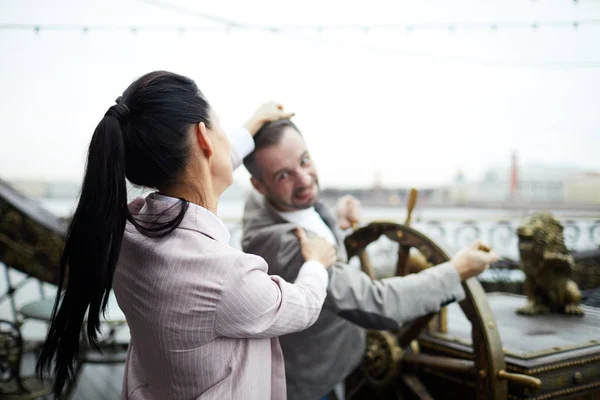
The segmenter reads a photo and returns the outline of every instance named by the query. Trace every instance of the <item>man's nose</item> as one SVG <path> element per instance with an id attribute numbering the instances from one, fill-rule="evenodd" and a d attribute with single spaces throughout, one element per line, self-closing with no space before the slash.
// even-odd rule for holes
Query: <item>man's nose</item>
<path id="1" fill-rule="evenodd" d="M 306 170 L 301 170 L 298 174 L 299 180 L 299 184 L 304 187 L 309 186 L 312 184 L 312 179 L 313 181 L 311 174 Z"/>

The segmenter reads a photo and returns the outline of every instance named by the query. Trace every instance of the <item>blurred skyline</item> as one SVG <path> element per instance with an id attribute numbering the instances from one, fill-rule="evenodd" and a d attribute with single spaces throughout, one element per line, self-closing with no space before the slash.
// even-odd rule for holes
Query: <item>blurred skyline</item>
<path id="1" fill-rule="evenodd" d="M 137 76 L 161 68 L 193 77 L 216 110 L 226 131 L 239 127 L 264 100 L 279 100 L 298 115 L 293 119 L 302 131 L 319 168 L 323 186 L 371 186 L 375 175 L 387 186 L 443 184 L 452 181 L 459 169 L 470 179 L 480 178 L 491 165 L 509 165 L 511 152 L 517 151 L 521 165 L 544 164 L 600 170 L 600 45 L 600 23 L 545 28 L 544 22 L 600 21 L 600 1 L 455 1 L 393 2 L 319 1 L 287 2 L 263 0 L 248 2 L 225 0 L 217 2 L 171 0 L 159 2 L 131 0 L 94 2 L 0 0 L 0 73 L 1 106 L 0 111 L 0 179 L 79 180 L 82 174 L 87 147 L 94 129 L 108 107 Z M 231 27 L 197 17 L 200 12 L 245 24 L 282 27 L 277 31 Z M 414 29 L 376 28 L 386 24 L 416 25 L 439 22 L 441 28 Z M 247 186 L 247 173 L 242 167 L 235 175 L 237 181 Z M 471 24 L 497 24 L 498 29 L 470 29 Z M 138 27 L 138 31 L 99 29 L 111 26 Z M 40 25 L 40 32 L 6 24 Z M 525 27 L 503 28 L 503 24 L 521 22 Z M 45 29 L 46 24 L 63 25 L 63 29 Z M 188 27 L 203 27 L 206 31 L 193 31 Z M 197 10 L 193 16 L 180 9 Z M 88 25 L 87 34 L 76 29 Z M 526 26 L 538 22 L 537 30 Z M 357 23 L 370 29 L 356 29 Z"/>

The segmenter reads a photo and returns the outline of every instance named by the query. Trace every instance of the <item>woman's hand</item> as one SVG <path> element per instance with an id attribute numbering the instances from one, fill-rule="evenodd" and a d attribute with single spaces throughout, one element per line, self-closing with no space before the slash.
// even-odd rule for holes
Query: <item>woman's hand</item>
<path id="1" fill-rule="evenodd" d="M 286 112 L 282 104 L 272 101 L 262 104 L 256 111 L 252 117 L 248 120 L 244 126 L 252 136 L 255 136 L 256 134 L 264 124 L 282 119 L 288 119 L 295 115 L 294 113 Z"/>
<path id="2" fill-rule="evenodd" d="M 313 260 L 320 263 L 327 268 L 331 267 L 336 262 L 336 252 L 335 247 L 324 238 L 320 236 L 315 236 L 309 239 L 303 229 L 296 229 L 296 234 L 300 242 L 303 258 L 304 256 L 305 261 L 309 261 Z"/>

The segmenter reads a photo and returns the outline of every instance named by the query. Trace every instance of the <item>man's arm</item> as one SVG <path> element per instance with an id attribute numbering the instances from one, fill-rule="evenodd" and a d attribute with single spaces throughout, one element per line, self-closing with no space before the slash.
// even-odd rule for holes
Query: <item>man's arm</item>
<path id="1" fill-rule="evenodd" d="M 439 310 L 444 306 L 452 302 L 462 300 L 465 296 L 459 275 L 454 267 L 449 262 L 405 277 L 395 277 L 379 280 L 371 280 L 366 274 L 354 267 L 346 264 L 336 264 L 331 268 L 327 299 L 325 305 L 336 312 L 340 316 L 366 328 L 373 329 L 394 329 L 414 319 Z"/>
<path id="2" fill-rule="evenodd" d="M 358 268 L 339 261 L 329 271 L 329 283 L 324 306 L 346 319 L 363 327 L 371 329 L 394 329 L 418 317 L 437 311 L 446 304 L 463 299 L 465 295 L 456 269 L 449 263 L 430 268 L 420 273 L 402 277 L 396 277 L 373 281 Z M 279 275 L 289 282 L 294 281 L 303 262 L 300 247 L 291 230 L 290 232 L 277 235 L 266 235 L 260 240 L 255 240 L 245 248 L 245 251 L 263 256 L 269 265 L 269 274 Z"/>

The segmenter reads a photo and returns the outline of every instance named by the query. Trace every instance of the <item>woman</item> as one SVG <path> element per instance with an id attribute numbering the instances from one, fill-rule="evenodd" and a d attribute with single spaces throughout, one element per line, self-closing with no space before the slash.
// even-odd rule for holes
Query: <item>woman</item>
<path id="1" fill-rule="evenodd" d="M 335 262 L 335 250 L 321 239 L 308 240 L 303 232 L 298 232 L 305 260 L 295 285 L 267 275 L 267 266 L 263 259 L 237 251 L 228 245 L 229 235 L 225 226 L 215 215 L 219 197 L 233 181 L 229 140 L 220 127 L 218 118 L 192 80 L 169 72 L 154 72 L 137 79 L 107 112 L 97 127 L 91 140 L 81 196 L 70 226 L 61 263 L 60 294 L 68 265 L 68 285 L 61 301 L 57 300 L 50 329 L 38 363 L 38 373 L 54 364 L 54 391 L 57 396 L 72 378 L 80 334 L 85 317 L 87 339 L 96 344 L 100 326 L 100 314 L 106 307 L 109 292 L 113 286 L 119 305 L 126 316 L 131 333 L 122 396 L 127 399 L 284 399 L 286 395 L 283 360 L 277 336 L 305 329 L 316 321 L 325 297 L 328 276 L 325 267 Z M 135 185 L 159 189 L 156 193 L 127 205 L 126 178 Z M 259 128 L 266 113 L 260 112 L 246 125 L 250 131 Z M 280 118 L 284 113 L 271 112 L 271 118 Z M 237 154 L 236 163 L 244 156 Z"/>

